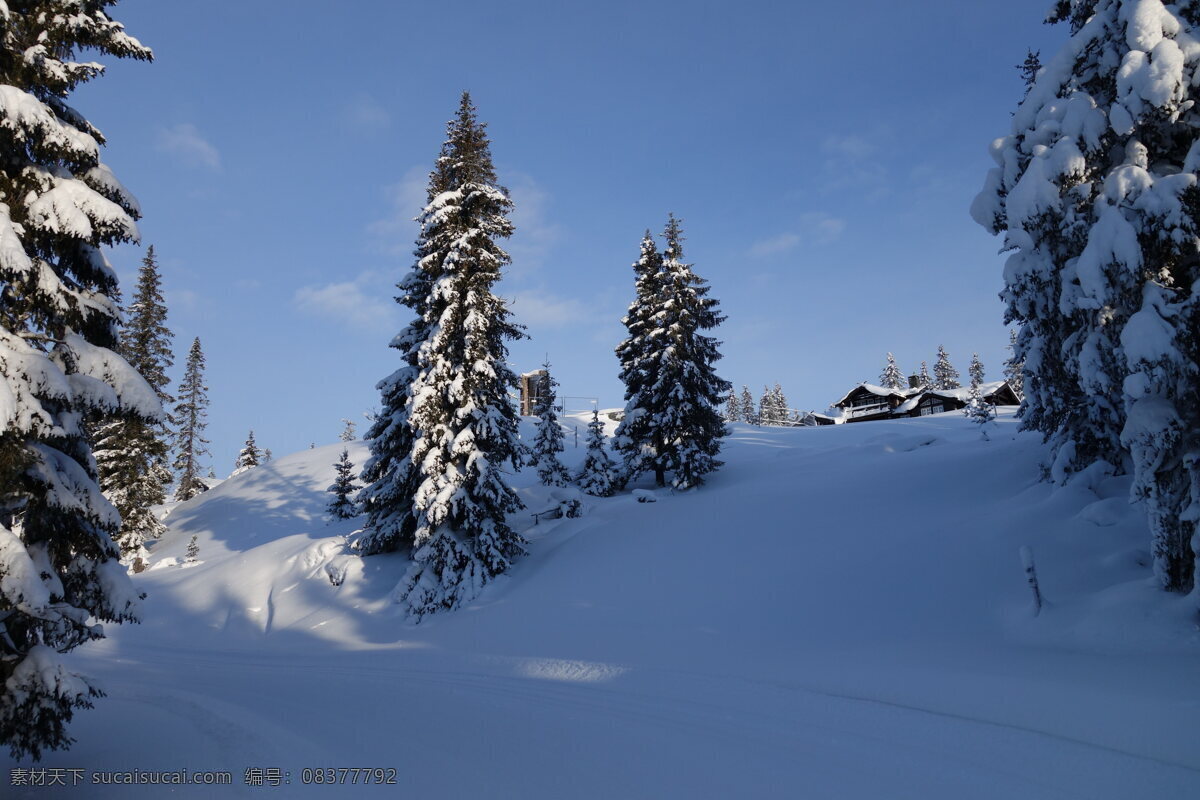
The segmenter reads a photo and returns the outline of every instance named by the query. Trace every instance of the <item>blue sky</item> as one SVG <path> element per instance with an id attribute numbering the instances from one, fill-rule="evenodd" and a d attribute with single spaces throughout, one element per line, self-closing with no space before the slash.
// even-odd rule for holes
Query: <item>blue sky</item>
<path id="1" fill-rule="evenodd" d="M 408 318 L 392 300 L 394 284 L 407 270 L 426 178 L 462 89 L 469 90 L 491 134 L 498 173 L 516 201 L 513 265 L 499 287 L 532 337 L 511 347 L 516 371 L 533 370 L 548 355 L 568 397 L 597 397 L 602 408 L 623 405 L 613 348 L 625 332 L 619 321 L 632 295 L 632 264 L 643 230 L 661 231 L 669 211 L 684 219 L 686 255 L 729 317 L 716 335 L 724 341 L 720 374 L 759 395 L 765 383 L 781 382 L 792 407 L 821 410 L 860 380 L 877 380 L 889 350 L 911 372 L 943 343 L 964 376 L 972 350 L 998 378 L 1008 338 L 1002 322 L 1000 244 L 970 220 L 967 209 L 989 166 L 988 142 L 1005 133 L 1023 88 L 1015 68 L 1029 46 L 1048 57 L 1065 39 L 1065 29 L 1041 25 L 1050 0 L 817 3 L 608 3 L 212 2 L 200 4 L 123 0 L 112 13 L 155 52 L 155 63 L 110 62 L 107 75 L 78 90 L 73 101 L 109 138 L 105 160 L 143 204 L 142 243 L 155 245 L 163 272 L 180 373 L 190 339 L 200 336 L 208 359 L 213 467 L 224 477 L 249 429 L 277 455 L 335 440 L 345 419 L 379 406 L 374 384 L 397 366 L 387 342 Z M 110 256 L 129 288 L 143 249 L 122 247 Z"/>

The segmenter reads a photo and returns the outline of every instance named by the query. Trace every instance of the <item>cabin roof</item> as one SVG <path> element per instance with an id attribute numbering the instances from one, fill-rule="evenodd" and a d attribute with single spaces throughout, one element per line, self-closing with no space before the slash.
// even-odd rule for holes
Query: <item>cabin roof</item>
<path id="1" fill-rule="evenodd" d="M 882 397 L 886 397 L 893 396 L 903 398 L 917 391 L 916 389 L 905 389 L 901 390 L 888 388 L 865 382 L 863 382 L 854 387 L 832 406 L 839 406 L 851 397 L 861 392 L 865 392 Z"/>

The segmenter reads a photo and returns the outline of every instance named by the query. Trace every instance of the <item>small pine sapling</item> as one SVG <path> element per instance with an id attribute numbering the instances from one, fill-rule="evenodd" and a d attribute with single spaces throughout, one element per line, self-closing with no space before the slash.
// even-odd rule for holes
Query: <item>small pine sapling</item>
<path id="1" fill-rule="evenodd" d="M 262 457 L 261 451 L 258 450 L 255 440 L 253 430 L 251 430 L 246 441 L 235 462 L 235 468 L 231 477 L 238 475 L 260 464 Z"/>
<path id="2" fill-rule="evenodd" d="M 355 466 L 350 460 L 347 448 L 343 449 L 339 461 L 334 464 L 336 479 L 326 490 L 334 495 L 327 507 L 330 514 L 339 519 L 347 519 L 359 515 L 359 510 L 354 498 L 361 487 L 356 483 Z"/>
<path id="3" fill-rule="evenodd" d="M 587 454 L 578 478 L 578 482 L 583 492 L 594 496 L 605 497 L 613 495 L 621 483 L 619 470 L 606 451 L 603 424 L 599 418 L 598 411 L 593 410 L 593 420 L 588 424 L 587 445 Z"/>
<path id="4" fill-rule="evenodd" d="M 186 549 L 186 563 L 196 563 L 199 555 L 199 547 L 196 533 L 193 534 Z"/>
<path id="5" fill-rule="evenodd" d="M 988 431 L 989 424 L 996 418 L 995 409 L 993 405 L 983 398 L 980 387 L 976 385 L 971 387 L 964 413 L 970 420 L 980 426 L 981 438 L 985 441 L 989 440 Z"/>

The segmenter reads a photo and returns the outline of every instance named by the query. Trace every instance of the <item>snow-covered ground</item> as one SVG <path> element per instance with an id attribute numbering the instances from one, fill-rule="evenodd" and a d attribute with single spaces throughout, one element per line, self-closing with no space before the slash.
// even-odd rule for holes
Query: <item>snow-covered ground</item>
<path id="1" fill-rule="evenodd" d="M 341 444 L 307 450 L 253 469 L 172 510 L 169 534 L 152 549 L 157 567 L 134 578 L 147 595 L 144 625 L 108 627 L 109 639 L 80 649 L 72 660 L 105 683 L 109 696 L 75 718 L 73 750 L 48 755 L 41 767 L 93 770 L 229 770 L 233 787 L 81 786 L 61 793 L 90 798 L 193 796 L 628 798 L 1085 798 L 1200 797 L 1200 635 L 1187 600 L 1159 593 L 1150 578 L 1144 521 L 1127 500 L 1127 479 L 1102 478 L 1057 490 L 1036 480 L 1040 445 L 1005 413 L 988 442 L 958 414 L 800 430 L 733 426 L 722 469 L 699 491 L 587 500 L 584 517 L 532 523 L 531 513 L 554 505 L 530 469 L 513 478 L 529 508 L 511 519 L 529 538 L 529 554 L 470 607 L 411 625 L 387 598 L 405 568 L 401 555 L 357 559 L 344 550 L 354 522 L 330 522 L 323 511 Z M 395 768 L 397 787 L 303 786 L 305 767 Z M 1048 606 L 1035 618 L 1018 551 L 1032 549 Z M 245 786 L 246 768 L 281 769 L 291 781 L 286 788 Z M 192 534 L 200 544 L 200 564 L 178 567 Z M 6 786 L 6 797 L 44 797 L 55 790 Z M 350 457 L 361 466 L 366 448 L 353 443 Z M 584 457 L 567 436 L 570 464 Z"/>

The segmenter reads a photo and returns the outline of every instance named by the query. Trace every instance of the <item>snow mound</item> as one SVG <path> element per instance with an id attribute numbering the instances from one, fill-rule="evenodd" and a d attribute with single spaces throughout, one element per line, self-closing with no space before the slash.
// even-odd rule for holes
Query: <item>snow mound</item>
<path id="1" fill-rule="evenodd" d="M 335 796 L 296 782 L 304 765 L 396 765 L 413 796 L 632 797 L 726 796 L 811 797 L 1078 797 L 1193 796 L 1200 790 L 1200 719 L 1178 711 L 1195 693 L 1200 644 L 1191 601 L 1154 590 L 1147 567 L 1145 523 L 1127 501 L 1128 479 L 1098 474 L 1060 488 L 1036 481 L 1043 447 L 1036 435 L 1016 435 L 1011 411 L 1004 411 L 989 442 L 961 414 L 813 428 L 731 427 L 720 470 L 699 490 L 671 493 L 646 481 L 611 498 L 588 497 L 582 517 L 533 520 L 532 515 L 576 495 L 540 486 L 532 468 L 511 477 L 527 508 L 509 517 L 530 551 L 471 605 L 412 625 L 387 598 L 408 565 L 403 553 L 359 559 L 344 548 L 358 521 L 330 521 L 323 511 L 341 443 L 260 465 L 173 509 L 169 534 L 152 548 L 153 568 L 133 578 L 147 594 L 145 625 L 121 627 L 75 656 L 104 681 L 109 697 L 75 720 L 70 764 L 88 768 L 217 769 L 276 766 L 293 771 L 289 795 Z M 1019 551 L 1031 549 L 1046 606 L 1034 617 Z M 133 787 L 89 787 L 96 798 L 154 797 Z M 200 563 L 180 569 L 191 536 L 197 536 Z M 585 455 L 569 443 L 564 461 L 575 464 Z M 362 444 L 351 444 L 351 460 L 365 461 Z"/>

